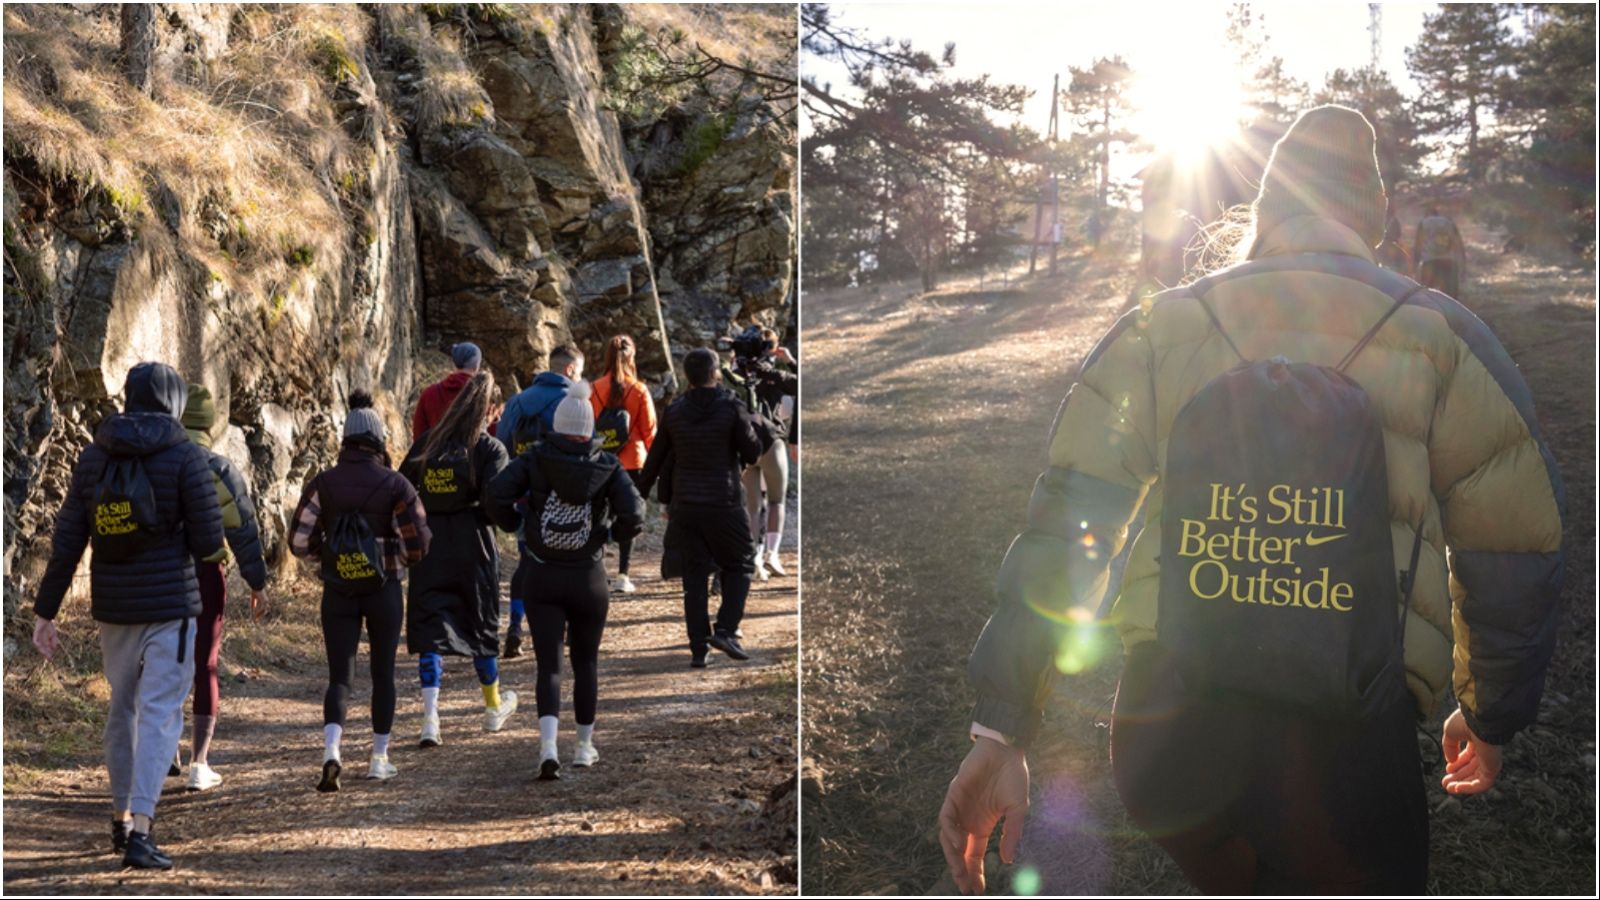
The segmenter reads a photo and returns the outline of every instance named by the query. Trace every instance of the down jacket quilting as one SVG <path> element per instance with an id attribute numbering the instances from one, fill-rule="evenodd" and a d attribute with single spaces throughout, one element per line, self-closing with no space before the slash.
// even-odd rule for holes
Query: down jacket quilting
<path id="1" fill-rule="evenodd" d="M 1553 647 L 1563 572 L 1562 542 L 1563 490 L 1554 460 L 1541 438 L 1528 389 L 1507 353 L 1483 323 L 1457 302 L 1438 292 L 1424 290 L 1396 312 L 1347 372 L 1369 393 L 1384 430 L 1392 538 L 1397 565 L 1407 564 L 1418 518 L 1425 536 L 1405 636 L 1406 681 L 1423 714 L 1432 713 L 1452 683 L 1468 723 L 1480 738 L 1501 744 L 1533 720 Z M 1146 526 L 1134 543 L 1111 615 L 1126 648 L 1155 640 L 1163 467 L 1168 433 L 1179 410 L 1199 389 L 1238 362 L 1188 288 L 1164 292 L 1122 318 L 1092 351 L 1058 413 L 1049 444 L 1049 467 L 1036 481 L 1025 530 L 1011 545 L 997 578 L 998 607 L 978 641 L 969 665 L 978 698 L 975 721 L 1025 744 L 1036 731 L 1055 676 L 1054 659 L 1074 608 L 1094 608 L 1107 585 L 1109 561 L 1122 550 L 1142 502 Z M 1414 282 L 1378 266 L 1355 232 L 1330 220 L 1302 216 L 1285 222 L 1265 236 L 1255 259 L 1209 277 L 1206 298 L 1244 357 L 1334 365 Z"/>

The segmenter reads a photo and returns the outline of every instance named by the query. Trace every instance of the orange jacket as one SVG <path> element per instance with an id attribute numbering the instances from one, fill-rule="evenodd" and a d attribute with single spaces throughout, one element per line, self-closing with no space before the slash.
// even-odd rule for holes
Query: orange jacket
<path id="1" fill-rule="evenodd" d="M 628 382 L 622 400 L 622 404 L 630 419 L 629 438 L 617 454 L 623 469 L 630 471 L 642 469 L 647 454 L 654 441 L 657 428 L 657 421 L 652 399 L 647 389 L 639 382 Z M 593 382 L 590 398 L 594 414 L 597 421 L 605 408 L 611 403 L 612 376 L 606 375 Z"/>

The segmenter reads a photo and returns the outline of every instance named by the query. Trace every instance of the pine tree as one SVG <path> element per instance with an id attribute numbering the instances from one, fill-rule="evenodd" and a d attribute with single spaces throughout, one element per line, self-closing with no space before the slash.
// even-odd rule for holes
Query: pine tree
<path id="1" fill-rule="evenodd" d="M 1438 12 L 1426 17 L 1418 44 L 1407 51 L 1407 66 L 1422 89 L 1414 108 L 1422 133 L 1451 137 L 1465 132 L 1465 148 L 1459 159 L 1470 182 L 1481 184 L 1490 162 L 1497 154 L 1488 126 L 1492 124 L 1492 113 L 1506 89 L 1508 71 L 1514 60 L 1514 49 L 1505 21 L 1508 10 L 1503 4 L 1443 4 Z"/>
<path id="2" fill-rule="evenodd" d="M 1111 144 L 1129 144 L 1136 136 L 1127 129 L 1126 123 L 1132 112 L 1129 93 L 1133 78 L 1132 68 L 1119 56 L 1108 58 L 1099 58 L 1088 68 L 1071 67 L 1071 83 L 1065 93 L 1065 108 L 1078 124 L 1074 139 L 1091 149 L 1098 177 L 1097 210 L 1104 210 L 1111 189 L 1110 168 Z"/>

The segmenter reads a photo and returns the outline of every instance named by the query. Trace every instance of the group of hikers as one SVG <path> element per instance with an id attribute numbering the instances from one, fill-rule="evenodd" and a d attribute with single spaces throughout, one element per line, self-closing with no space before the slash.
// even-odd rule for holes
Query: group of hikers
<path id="1" fill-rule="evenodd" d="M 1433 205 L 1429 205 L 1415 227 L 1411 250 L 1406 250 L 1403 241 L 1403 226 L 1392 209 L 1388 212 L 1383 239 L 1374 249 L 1375 262 L 1384 267 L 1416 279 L 1420 284 L 1460 300 L 1461 280 L 1465 263 L 1465 246 L 1455 222 Z"/>
<path id="2" fill-rule="evenodd" d="M 1052 690 L 1105 619 L 1121 637 L 1124 662 L 1110 717 L 1111 778 L 1127 812 L 1203 893 L 1423 894 L 1428 884 L 1429 816 L 1417 730 L 1453 690 L 1457 707 L 1442 724 L 1443 791 L 1466 796 L 1490 790 L 1501 773 L 1504 745 L 1535 721 L 1560 619 L 1565 492 L 1521 374 L 1493 333 L 1454 298 L 1461 236 L 1435 209 L 1421 222 L 1418 245 L 1423 285 L 1374 261 L 1389 220 L 1372 124 L 1357 110 L 1329 105 L 1306 111 L 1274 146 L 1251 209 L 1251 231 L 1238 262 L 1154 297 L 1120 319 L 1088 355 L 1052 426 L 1047 468 L 1036 480 L 1023 532 L 1010 544 L 996 580 L 997 607 L 978 637 L 967 667 L 975 694 L 968 754 L 949 784 L 939 818 L 939 838 L 951 875 L 962 892 L 984 893 L 987 842 L 1001 823 L 1000 860 L 1015 860 L 1029 806 L 1029 762 Z M 1119 556 L 1136 531 L 1114 602 L 1101 608 L 1112 561 Z M 1043 893 L 1073 892 L 1045 878 Z"/>
<path id="3" fill-rule="evenodd" d="M 291 519 L 288 550 L 316 562 L 323 585 L 320 616 L 329 674 L 323 707 L 324 754 L 317 791 L 338 792 L 343 768 L 341 744 L 362 629 L 367 631 L 372 682 L 369 778 L 387 781 L 398 773 L 388 754 L 396 707 L 395 663 L 403 627 L 408 651 L 416 656 L 423 707 L 420 747 L 442 745 L 438 702 L 446 656 L 471 656 L 484 699 L 484 731 L 499 732 L 519 706 L 516 691 L 501 688 L 500 571 L 495 529 L 516 533 L 519 552 L 502 655 L 519 657 L 525 619 L 536 659 L 540 781 L 559 778 L 560 655 L 565 644 L 573 673 L 574 767 L 594 766 L 599 656 L 611 594 L 637 591 L 629 572 L 632 543 L 644 530 L 648 495 L 665 504 L 662 577 L 682 579 L 691 667 L 705 668 L 710 648 L 746 661 L 740 627 L 752 578 L 787 573 L 779 557 L 789 458 L 798 453 L 797 363 L 771 330 L 753 326 L 740 333 L 729 365 L 711 348 L 691 349 L 681 363 L 690 387 L 657 418 L 650 390 L 638 374 L 635 340 L 619 334 L 605 344 L 604 375 L 591 385 L 583 380 L 584 354 L 569 344 L 550 351 L 547 370 L 498 410 L 496 383 L 477 345 L 465 341 L 450 348 L 455 371 L 420 392 L 409 447 L 395 467 L 395 447 L 369 392 L 351 391 L 336 462 L 307 481 Z M 113 803 L 112 847 L 128 867 L 167 869 L 173 864 L 150 835 L 164 778 L 180 775 L 183 702 L 193 686 L 195 722 L 187 788 L 203 792 L 222 783 L 207 759 L 219 709 L 217 671 L 229 550 L 251 592 L 251 608 L 265 610 L 268 573 L 248 486 L 226 459 L 211 449 L 217 412 L 210 392 L 161 362 L 144 362 L 126 374 L 122 411 L 104 418 L 74 467 L 35 604 L 34 645 L 49 659 L 61 646 L 54 622 L 85 549 L 91 546 L 90 595 L 112 699 L 104 743 Z M 604 561 L 606 544 L 618 544 L 618 576 L 608 581 Z M 721 598 L 714 625 L 708 609 L 712 577 L 720 582 Z"/>

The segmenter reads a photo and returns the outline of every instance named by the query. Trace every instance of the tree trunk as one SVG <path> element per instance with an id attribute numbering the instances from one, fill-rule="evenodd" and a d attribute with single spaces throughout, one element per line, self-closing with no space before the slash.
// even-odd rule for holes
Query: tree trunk
<path id="1" fill-rule="evenodd" d="M 1478 183 L 1482 178 L 1482 166 L 1478 150 L 1478 139 L 1479 129 L 1478 110 L 1479 100 L 1476 94 L 1469 96 L 1469 121 L 1468 172 L 1469 182 Z"/>
<path id="2" fill-rule="evenodd" d="M 127 3 L 121 5 L 121 46 L 125 74 L 131 84 L 142 93 L 148 96 L 152 94 L 152 72 L 156 41 L 156 28 L 155 7 L 151 4 Z"/>

